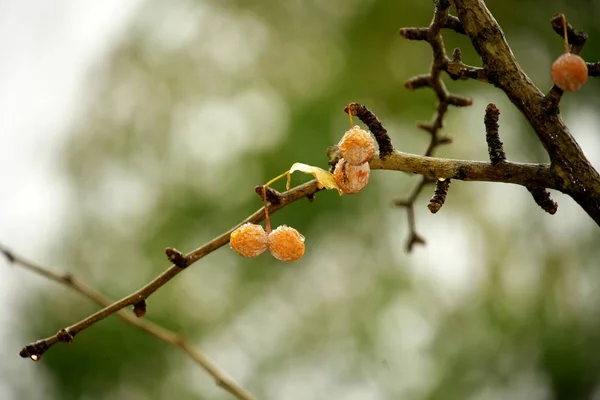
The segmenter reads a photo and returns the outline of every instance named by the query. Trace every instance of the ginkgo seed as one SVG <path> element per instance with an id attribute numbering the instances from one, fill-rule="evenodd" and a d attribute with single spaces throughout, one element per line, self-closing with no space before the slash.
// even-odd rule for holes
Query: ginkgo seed
<path id="1" fill-rule="evenodd" d="M 369 133 L 358 126 L 354 126 L 344 134 L 338 145 L 342 158 L 346 159 L 351 165 L 359 165 L 372 159 L 376 152 L 375 142 L 373 138 Z"/>
<path id="2" fill-rule="evenodd" d="M 296 261 L 302 257 L 305 251 L 305 238 L 295 229 L 286 225 L 282 225 L 271 232 L 268 236 L 268 247 L 271 253 L 276 259 L 287 262 L 291 262 Z"/>
<path id="3" fill-rule="evenodd" d="M 577 92 L 586 83 L 588 76 L 588 69 L 584 60 L 578 55 L 570 53 L 566 53 L 557 58 L 553 64 L 551 70 L 551 76 L 554 84 L 564 91 L 569 92 Z"/>
<path id="4" fill-rule="evenodd" d="M 230 238 L 230 247 L 239 254 L 245 257 L 256 257 L 264 252 L 268 246 L 268 239 L 267 234 L 261 225 L 247 223 L 242 225 L 232 232 Z"/>
<path id="5" fill-rule="evenodd" d="M 355 194 L 364 188 L 368 183 L 370 175 L 370 167 L 368 162 L 358 165 L 353 165 L 343 158 L 337 163 L 333 174 L 339 189 L 345 194 Z"/>

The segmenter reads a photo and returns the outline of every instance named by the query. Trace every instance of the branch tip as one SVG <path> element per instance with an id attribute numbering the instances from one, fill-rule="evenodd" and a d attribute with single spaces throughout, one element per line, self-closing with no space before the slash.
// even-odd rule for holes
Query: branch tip
<path id="1" fill-rule="evenodd" d="M 428 41 L 429 29 L 427 28 L 422 28 L 406 27 L 399 30 L 399 34 L 405 39 L 409 40 L 424 41 Z"/>
<path id="2" fill-rule="evenodd" d="M 188 266 L 188 262 L 184 254 L 180 252 L 180 251 L 176 249 L 171 247 L 167 247 L 165 250 L 165 254 L 166 254 L 170 262 L 171 262 L 176 266 L 182 269 L 184 269 Z"/>
<path id="3" fill-rule="evenodd" d="M 453 94 L 449 94 L 447 97 L 447 103 L 454 106 L 459 107 L 463 107 L 470 106 L 473 104 L 473 100 L 471 98 Z"/>
<path id="4" fill-rule="evenodd" d="M 503 148 L 503 144 L 500 140 L 499 133 L 499 125 L 498 123 L 500 112 L 494 103 L 489 103 L 485 111 L 484 122 L 486 133 L 486 139 L 491 163 L 494 165 L 507 159 Z"/>
<path id="5" fill-rule="evenodd" d="M 445 20 L 443 26 L 443 28 L 454 30 L 456 33 L 464 35 L 466 34 L 464 27 L 462 23 L 459 19 L 458 17 L 452 15 L 448 15 Z"/>
<path id="6" fill-rule="evenodd" d="M 436 188 L 435 188 L 433 196 L 430 201 L 428 205 L 430 212 L 434 214 L 438 212 L 441 208 L 445 202 L 450 184 L 452 179 L 438 179 L 436 183 Z"/>
<path id="7" fill-rule="evenodd" d="M 550 198 L 550 193 L 545 188 L 541 187 L 527 187 L 528 191 L 532 194 L 534 200 L 543 210 L 552 215 L 556 213 L 558 208 L 558 204 Z"/>
<path id="8" fill-rule="evenodd" d="M 411 78 L 404 83 L 404 87 L 410 90 L 415 90 L 421 88 L 427 87 L 431 87 L 432 86 L 431 81 L 431 74 L 423 74 L 425 75 L 421 75 L 415 76 Z"/>
<path id="9" fill-rule="evenodd" d="M 133 312 L 136 317 L 140 318 L 146 315 L 147 309 L 147 305 L 146 301 L 143 297 L 141 300 L 133 304 Z"/>
<path id="10" fill-rule="evenodd" d="M 452 61 L 456 63 L 462 62 L 462 53 L 461 49 L 457 47 L 453 51 L 452 57 Z"/>

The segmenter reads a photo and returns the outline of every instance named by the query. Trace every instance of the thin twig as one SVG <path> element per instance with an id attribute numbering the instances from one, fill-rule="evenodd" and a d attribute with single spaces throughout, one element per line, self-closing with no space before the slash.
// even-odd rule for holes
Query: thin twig
<path id="1" fill-rule="evenodd" d="M 161 340 L 179 348 L 208 373 L 212 376 L 216 384 L 240 400 L 255 400 L 254 396 L 238 385 L 228 377 L 202 353 L 196 349 L 182 336 L 148 320 L 141 320 L 125 310 L 120 310 L 115 313 L 126 323 L 136 327 Z M 67 273 L 58 273 L 28 260 L 21 256 L 16 254 L 5 246 L 0 245 L 0 251 L 9 262 L 42 276 L 50 280 L 66 286 L 93 301 L 97 304 L 104 307 L 111 305 L 111 301 L 99 292 Z M 62 329 L 57 335 L 57 340 L 69 343 L 73 338 L 72 334 L 66 329 Z M 41 354 L 32 353 L 27 355 L 37 360 L 41 359 Z"/>
<path id="2" fill-rule="evenodd" d="M 185 269 L 177 265 L 173 265 L 143 287 L 122 299 L 106 306 L 102 309 L 78 322 L 63 329 L 73 337 L 87 328 L 126 307 L 146 299 Z M 231 232 L 241 225 L 248 222 L 258 223 L 265 219 L 265 211 L 263 206 L 253 214 L 239 224 L 210 241 L 201 247 L 185 255 L 185 266 L 187 267 L 209 254 L 228 243 Z M 319 190 L 315 179 L 281 194 L 280 204 L 270 205 L 268 212 L 272 213 L 301 198 L 310 197 Z M 60 341 L 57 334 L 30 344 L 23 348 L 20 353 L 22 357 L 29 357 L 38 358 L 52 346 Z"/>
<path id="3" fill-rule="evenodd" d="M 411 78 L 405 83 L 405 87 L 412 90 L 424 87 L 431 87 L 436 94 L 438 102 L 436 112 L 431 122 L 419 123 L 418 126 L 430 134 L 430 141 L 424 154 L 426 156 L 432 156 L 438 146 L 452 142 L 451 138 L 441 136 L 440 133 L 443 126 L 443 119 L 450 105 L 461 107 L 472 105 L 472 99 L 449 93 L 441 77 L 442 71 L 447 71 L 452 78 L 472 78 L 487 81 L 484 70 L 462 64 L 460 57 L 460 51 L 454 50 L 453 60 L 449 59 L 446 53 L 441 32 L 441 28 L 450 28 L 459 33 L 465 33 L 462 23 L 456 17 L 449 15 L 448 10 L 450 3 L 446 0 L 437 0 L 433 19 L 428 28 L 400 28 L 400 34 L 405 38 L 411 40 L 423 40 L 428 42 L 432 49 L 433 61 L 429 73 Z M 398 201 L 394 204 L 406 207 L 409 226 L 409 236 L 406 248 L 410 252 L 415 244 L 425 244 L 424 240 L 416 231 L 414 203 L 426 185 L 434 180 L 424 176 L 414 189 L 407 200 Z"/>

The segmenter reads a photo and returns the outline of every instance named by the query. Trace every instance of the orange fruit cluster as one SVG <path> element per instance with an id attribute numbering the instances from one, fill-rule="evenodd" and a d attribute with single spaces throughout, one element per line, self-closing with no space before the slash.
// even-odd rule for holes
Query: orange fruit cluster
<path id="1" fill-rule="evenodd" d="M 370 169 L 369 162 L 376 153 L 375 141 L 370 134 L 358 126 L 354 126 L 345 133 L 338 145 L 342 157 L 338 162 L 333 173 L 336 183 L 343 194 L 355 194 L 364 188 L 368 183 L 370 175 Z"/>
<path id="2" fill-rule="evenodd" d="M 287 262 L 291 262 L 296 261 L 302 257 L 305 251 L 304 237 L 295 229 L 285 225 L 280 226 L 274 230 L 267 234 L 261 225 L 247 223 L 242 225 L 232 232 L 230 239 L 230 247 L 239 254 L 245 257 L 256 257 L 261 254 L 268 248 L 270 252 L 276 259 Z"/>

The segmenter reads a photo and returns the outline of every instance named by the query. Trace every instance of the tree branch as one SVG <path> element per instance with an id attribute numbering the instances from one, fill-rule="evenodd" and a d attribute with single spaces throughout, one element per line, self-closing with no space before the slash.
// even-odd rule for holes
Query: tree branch
<path id="1" fill-rule="evenodd" d="M 459 33 L 465 33 L 461 23 L 456 17 L 449 15 L 448 9 L 450 5 L 449 0 L 436 0 L 433 19 L 427 28 L 401 28 L 399 32 L 404 38 L 411 40 L 423 40 L 428 42 L 432 50 L 433 60 L 428 74 L 416 76 L 405 82 L 405 87 L 412 90 L 424 87 L 431 87 L 436 95 L 438 102 L 435 114 L 431 122 L 420 122 L 418 126 L 430 134 L 430 141 L 424 154 L 426 156 L 432 156 L 438 146 L 451 143 L 452 139 L 446 136 L 441 136 L 441 131 L 443 127 L 443 120 L 450 106 L 464 107 L 472 104 L 472 99 L 451 93 L 447 89 L 441 77 L 442 70 L 446 70 L 451 60 L 447 57 L 441 32 L 441 28 L 450 28 Z M 406 207 L 410 234 L 407 243 L 406 249 L 410 252 L 415 244 L 425 244 L 424 238 L 416 232 L 416 227 L 414 207 L 415 202 L 425 186 L 435 181 L 425 175 L 414 188 L 408 199 L 395 201 L 395 205 Z M 460 62 L 460 51 L 454 51 L 453 59 L 456 63 Z M 476 74 L 483 79 L 484 75 L 478 72 L 461 72 L 467 74 Z"/>
<path id="2" fill-rule="evenodd" d="M 540 164 L 520 163 L 503 161 L 494 164 L 490 162 L 447 159 L 415 155 L 395 150 L 384 160 L 375 157 L 370 163 L 372 169 L 394 170 L 417 174 L 436 179 L 445 178 L 468 181 L 481 181 L 517 184 L 526 187 L 537 186 L 554 189 L 559 189 L 558 184 L 549 164 Z"/>
<path id="3" fill-rule="evenodd" d="M 182 336 L 148 320 L 142 320 L 123 309 L 115 313 L 126 323 L 138 328 L 163 341 L 179 348 L 183 351 L 196 363 L 212 376 L 216 384 L 240 400 L 255 400 L 254 396 L 238 385 L 228 377 L 202 353 L 196 349 Z M 93 301 L 97 304 L 104 307 L 113 303 L 100 293 L 67 273 L 58 273 L 30 261 L 21 256 L 16 254 L 6 247 L 0 244 L 0 251 L 9 262 L 58 283 L 66 286 Z M 69 343 L 73 338 L 64 330 L 60 330 L 55 339 Z M 40 353 L 32 352 L 24 356 L 38 360 L 42 357 Z M 44 346 L 49 347 L 52 345 L 49 340 Z M 44 345 L 33 344 L 34 349 Z M 27 346 L 21 352 L 28 351 Z"/>
<path id="4" fill-rule="evenodd" d="M 600 226 L 600 175 L 592 166 L 560 117 L 557 107 L 552 107 L 541 92 L 521 69 L 504 37 L 502 30 L 482 0 L 451 0 L 466 33 L 483 62 L 483 67 L 490 83 L 503 90 L 510 100 L 523 114 L 530 123 L 551 159 L 551 168 L 559 180 L 557 189 L 571 196 L 588 214 Z"/>
<path id="5" fill-rule="evenodd" d="M 168 282 L 185 269 L 177 265 L 173 265 L 146 285 L 135 292 L 122 299 L 111 304 L 71 326 L 62 329 L 55 335 L 38 341 L 24 347 L 19 354 L 23 357 L 31 357 L 38 358 L 46 351 L 64 337 L 63 331 L 69 334 L 71 340 L 77 334 L 101 320 L 128 306 L 132 305 L 148 298 L 157 290 Z M 241 225 L 248 222 L 258 223 L 265 219 L 264 206 L 242 222 L 199 248 L 185 255 L 186 267 L 192 264 L 228 243 L 231 232 Z M 291 203 L 302 198 L 311 196 L 319 190 L 315 179 L 281 194 L 281 198 L 279 204 L 269 206 L 269 213 L 273 213 Z"/>

